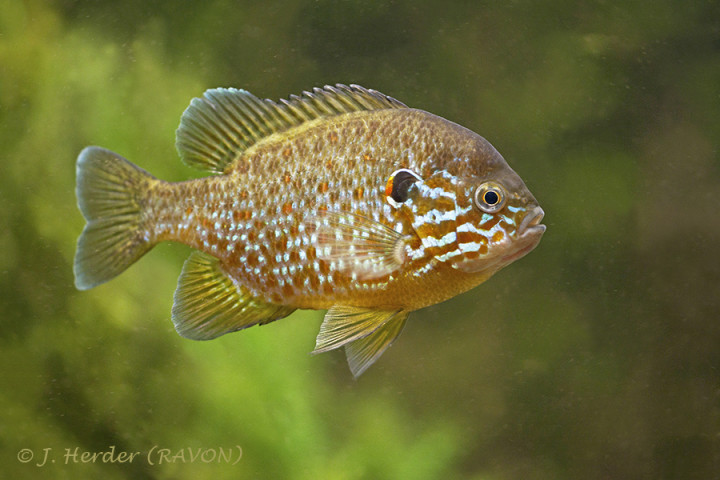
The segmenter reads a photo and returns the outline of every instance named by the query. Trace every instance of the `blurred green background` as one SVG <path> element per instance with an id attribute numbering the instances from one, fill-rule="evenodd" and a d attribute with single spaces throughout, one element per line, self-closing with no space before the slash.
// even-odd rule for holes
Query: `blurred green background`
<path id="1" fill-rule="evenodd" d="M 719 479 L 720 473 L 720 19 L 718 2 L 667 0 L 458 2 L 229 1 L 185 2 L 0 0 L 0 468 L 8 478 L 265 479 Z M 115 150 L 161 178 L 178 181 L 199 176 L 177 159 L 173 133 L 189 100 L 211 87 L 236 86 L 272 100 L 337 82 L 362 84 L 471 128 L 490 140 L 524 179 L 545 210 L 548 229 L 538 249 L 479 288 L 413 315 L 400 340 L 357 382 L 351 378 L 342 351 L 310 357 L 322 312 L 297 312 L 287 319 L 208 342 L 185 341 L 174 332 L 169 316 L 176 280 L 189 249 L 163 244 L 113 282 L 82 294 L 73 288 L 72 263 L 76 239 L 84 223 L 74 200 L 74 160 L 84 146 L 94 144 Z M 101 453 L 110 447 L 129 452 L 163 448 L 185 453 L 185 461 L 150 466 L 143 456 L 130 463 L 65 463 L 65 448 Z M 239 446 L 244 454 L 238 463 L 191 461 L 189 452 Z M 31 449 L 35 457 L 26 464 L 17 459 L 22 449 Z"/>

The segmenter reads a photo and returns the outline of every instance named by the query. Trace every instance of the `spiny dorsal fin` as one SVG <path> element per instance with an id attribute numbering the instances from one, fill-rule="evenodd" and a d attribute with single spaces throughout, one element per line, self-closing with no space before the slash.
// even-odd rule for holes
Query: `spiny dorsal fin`
<path id="1" fill-rule="evenodd" d="M 172 312 L 172 319 L 178 333 L 183 337 L 195 340 L 207 340 L 257 324 L 264 324 L 286 316 L 293 312 L 294 308 L 265 302 L 260 299 L 253 297 L 227 275 L 216 258 L 200 252 L 193 252 L 184 265 L 175 294 Z"/>
<path id="2" fill-rule="evenodd" d="M 287 100 L 282 100 L 278 103 L 268 99 L 261 100 L 245 90 L 220 88 L 207 90 L 201 98 L 194 98 L 183 114 L 176 135 L 176 146 L 183 161 L 189 166 L 218 173 L 225 172 L 229 166 L 240 157 L 243 151 L 266 136 L 292 128 L 310 120 L 353 112 L 394 108 L 408 108 L 404 104 L 378 91 L 355 85 L 338 84 L 303 92 L 301 96 L 293 95 Z"/>

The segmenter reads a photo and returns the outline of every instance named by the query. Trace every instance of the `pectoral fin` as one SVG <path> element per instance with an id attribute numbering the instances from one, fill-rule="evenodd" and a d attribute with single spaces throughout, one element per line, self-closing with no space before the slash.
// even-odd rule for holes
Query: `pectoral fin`
<path id="1" fill-rule="evenodd" d="M 306 220 L 306 225 L 315 232 L 314 237 L 317 257 L 333 264 L 336 269 L 353 276 L 358 280 L 369 280 L 391 275 L 399 269 L 406 258 L 404 235 L 386 225 L 361 215 L 348 212 L 337 212 L 325 211 Z"/>
<path id="2" fill-rule="evenodd" d="M 385 350 L 400 333 L 409 313 L 402 310 L 376 310 L 358 307 L 340 306 L 334 306 L 328 311 L 322 324 L 316 342 L 316 349 L 311 353 L 320 353 L 345 346 L 349 365 L 355 378 L 364 372 Z"/>
<path id="3" fill-rule="evenodd" d="M 289 315 L 295 308 L 269 303 L 254 297 L 228 276 L 216 258 L 200 252 L 194 252 L 185 263 L 176 289 L 172 311 L 172 319 L 177 331 L 181 336 L 195 340 L 207 340 L 257 324 L 264 324 Z"/>

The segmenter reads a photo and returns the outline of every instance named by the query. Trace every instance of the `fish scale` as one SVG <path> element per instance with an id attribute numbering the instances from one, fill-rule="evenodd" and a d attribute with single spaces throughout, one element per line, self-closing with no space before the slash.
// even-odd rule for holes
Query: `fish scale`
<path id="1" fill-rule="evenodd" d="M 196 250 L 184 265 L 175 295 L 172 318 L 179 333 L 187 338 L 206 339 L 287 316 L 297 308 L 328 309 L 316 342 L 316 353 L 344 346 L 353 375 L 359 375 L 382 354 L 402 330 L 409 312 L 449 299 L 484 281 L 505 265 L 533 249 L 546 229 L 540 222 L 543 212 L 522 181 L 485 139 L 465 128 L 424 111 L 413 109 L 376 91 L 354 86 L 335 85 L 277 102 L 259 99 L 244 90 L 215 89 L 192 101 L 181 120 L 176 143 L 181 157 L 187 164 L 214 172 L 213 176 L 177 183 L 158 180 L 111 151 L 89 146 L 78 157 L 78 204 L 88 223 L 78 241 L 75 265 L 76 285 L 83 290 L 112 279 L 160 241 L 182 242 Z"/>

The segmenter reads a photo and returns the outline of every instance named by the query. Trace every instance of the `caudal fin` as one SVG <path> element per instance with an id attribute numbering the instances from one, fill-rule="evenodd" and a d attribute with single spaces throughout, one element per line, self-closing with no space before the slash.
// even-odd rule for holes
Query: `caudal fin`
<path id="1" fill-rule="evenodd" d="M 150 185 L 155 179 L 148 173 L 111 151 L 98 147 L 87 147 L 78 155 L 76 171 L 76 193 L 79 208 L 87 223 L 78 240 L 74 264 L 75 284 L 78 289 L 85 290 L 106 282 L 119 274 L 152 248 L 143 217 L 143 207 Z"/>

